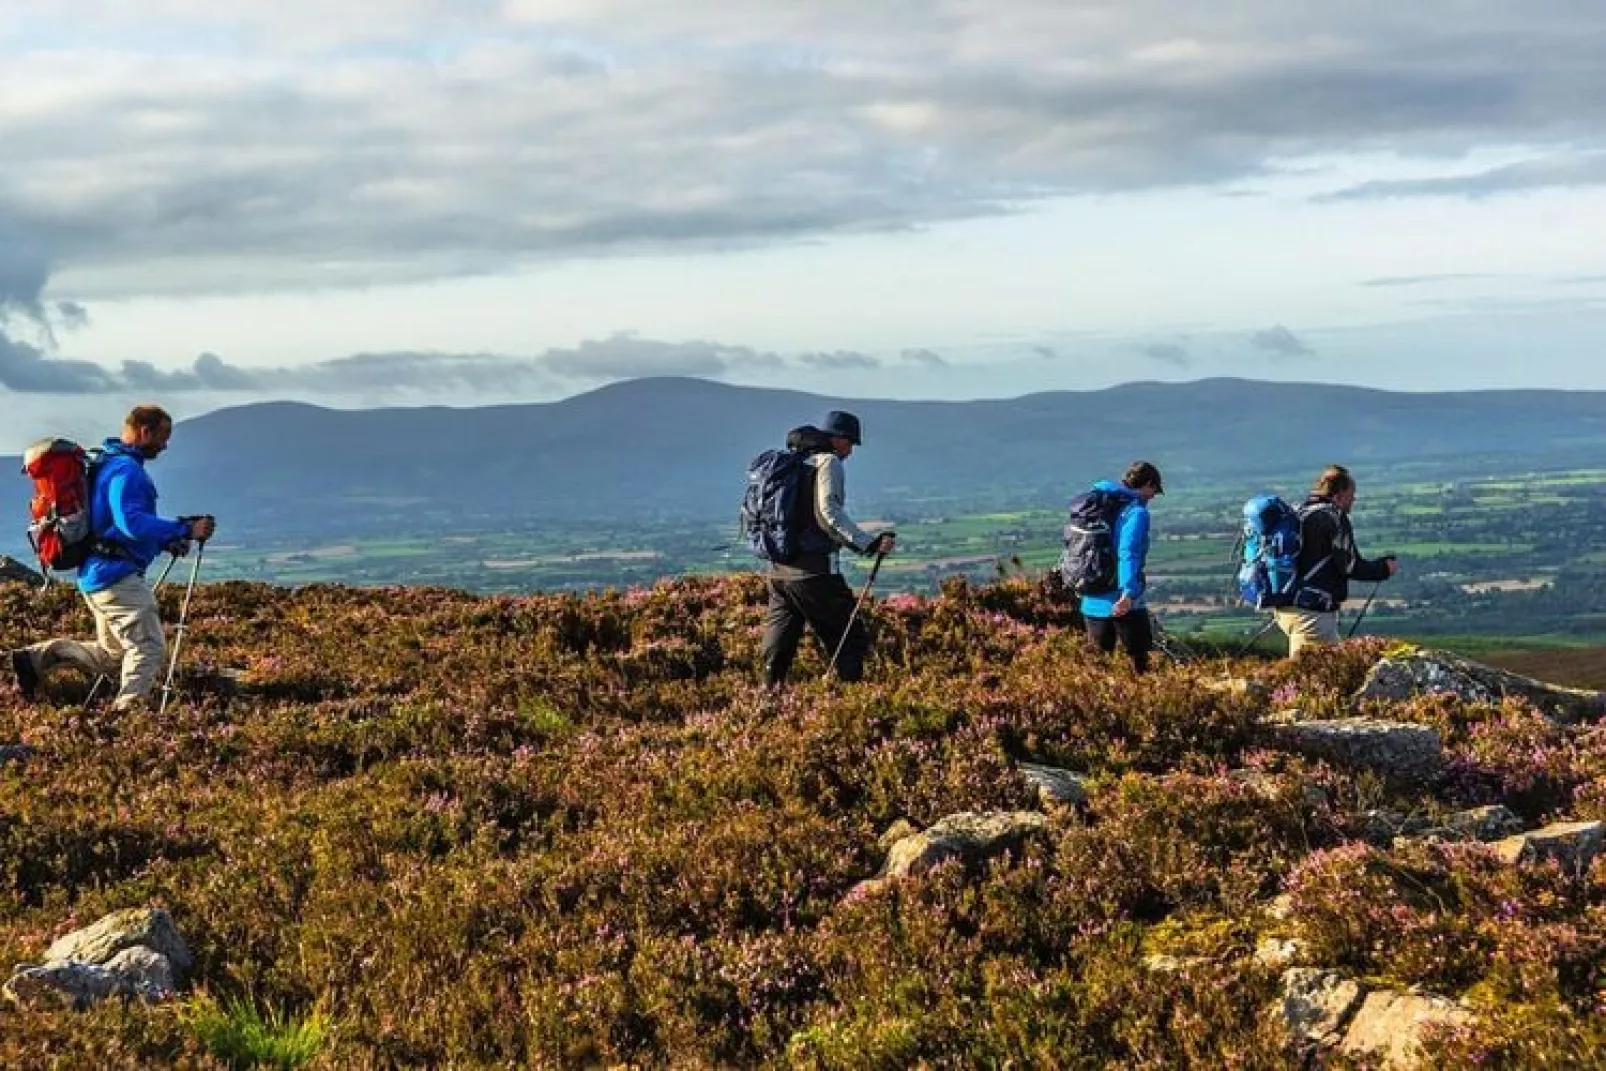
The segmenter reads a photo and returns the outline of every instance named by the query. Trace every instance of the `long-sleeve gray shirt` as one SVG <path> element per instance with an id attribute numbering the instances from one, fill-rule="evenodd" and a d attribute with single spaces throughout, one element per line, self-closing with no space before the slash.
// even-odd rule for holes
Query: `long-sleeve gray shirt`
<path id="1" fill-rule="evenodd" d="M 807 458 L 806 463 L 814 468 L 814 507 L 815 519 L 820 528 L 836 545 L 837 549 L 821 554 L 804 554 L 791 564 L 773 564 L 770 574 L 778 579 L 793 579 L 839 571 L 838 549 L 845 546 L 866 554 L 876 537 L 862 530 L 845 510 L 845 468 L 840 458 L 830 452 L 819 452 Z"/>

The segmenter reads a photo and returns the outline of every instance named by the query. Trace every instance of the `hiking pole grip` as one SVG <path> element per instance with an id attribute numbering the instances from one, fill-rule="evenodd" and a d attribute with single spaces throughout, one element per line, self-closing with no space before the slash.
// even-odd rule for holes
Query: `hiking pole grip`
<path id="1" fill-rule="evenodd" d="M 835 674 L 838 660 L 862 607 L 876 580 L 881 565 L 887 554 L 887 550 L 882 550 L 877 553 L 868 578 L 857 600 L 831 658 L 826 674 L 827 679 Z"/>

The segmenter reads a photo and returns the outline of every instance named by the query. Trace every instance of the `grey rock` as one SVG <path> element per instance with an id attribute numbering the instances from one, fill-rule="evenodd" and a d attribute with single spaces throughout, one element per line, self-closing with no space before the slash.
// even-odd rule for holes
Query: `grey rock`
<path id="1" fill-rule="evenodd" d="M 1555 860 L 1565 869 L 1580 872 L 1586 871 L 1601 848 L 1606 835 L 1606 823 L 1598 821 L 1555 824 L 1500 840 L 1492 846 L 1506 862 L 1513 865 Z"/>
<path id="2" fill-rule="evenodd" d="M 1413 837 L 1424 833 L 1433 827 L 1433 823 L 1424 816 L 1380 809 L 1371 809 L 1360 815 L 1360 833 L 1362 838 L 1378 847 L 1387 847 L 1398 839 Z"/>
<path id="3" fill-rule="evenodd" d="M 1066 770 L 1049 766 L 1020 762 L 1016 766 L 1028 783 L 1034 787 L 1042 805 L 1080 805 L 1088 802 L 1087 780 L 1085 776 Z"/>
<path id="4" fill-rule="evenodd" d="M 919 832 L 919 828 L 907 819 L 899 818 L 891 824 L 888 828 L 878 839 L 878 845 L 883 852 L 887 852 L 898 842 Z"/>
<path id="5" fill-rule="evenodd" d="M 1254 961 L 1261 966 L 1272 969 L 1282 969 L 1290 967 L 1304 955 L 1306 950 L 1304 942 L 1292 938 L 1264 937 L 1257 943 L 1253 956 Z"/>
<path id="6" fill-rule="evenodd" d="M 1417 649 L 1378 661 L 1353 698 L 1357 703 L 1372 700 L 1399 701 L 1421 694 L 1447 694 L 1470 702 L 1496 703 L 1508 696 L 1525 699 L 1553 718 L 1564 723 L 1598 719 L 1606 714 L 1606 693 L 1554 685 L 1464 659 L 1440 650 Z"/>
<path id="7" fill-rule="evenodd" d="M 1150 953 L 1143 958 L 1142 965 L 1148 970 L 1158 973 L 1180 973 L 1210 963 L 1206 957 L 1190 956 L 1181 957 L 1162 953 Z"/>
<path id="8" fill-rule="evenodd" d="M 124 949 L 104 965 L 69 961 L 19 966 L 0 991 L 17 1004 L 30 1007 L 61 1006 L 84 1009 L 114 997 L 139 999 L 151 1003 L 171 999 L 175 989 L 171 967 L 166 957 L 144 948 Z"/>
<path id="9" fill-rule="evenodd" d="M 957 857 L 970 861 L 979 861 L 1000 853 L 1020 843 L 1028 836 L 1043 830 L 1047 823 L 1045 816 L 1036 812 L 962 812 L 944 818 L 925 831 L 903 839 L 893 846 L 879 877 L 894 878 L 922 874 L 948 859 Z"/>
<path id="10" fill-rule="evenodd" d="M 1384 990 L 1368 993 L 1351 1019 L 1339 1047 L 1340 1052 L 1347 1055 L 1380 1059 L 1384 1068 L 1409 1068 L 1419 1066 L 1417 1050 L 1425 1028 L 1432 1026 L 1465 1026 L 1472 1021 L 1471 1013 L 1456 1003 L 1439 997 Z"/>
<path id="11" fill-rule="evenodd" d="M 1443 757 L 1439 734 L 1432 727 L 1367 718 L 1344 718 L 1284 724 L 1268 724 L 1261 726 L 1270 747 L 1332 762 L 1337 765 L 1372 770 L 1397 783 L 1419 784 L 1434 778 L 1441 768 Z"/>
<path id="12" fill-rule="evenodd" d="M 1269 701 L 1273 691 L 1263 683 L 1248 678 L 1229 678 L 1208 681 L 1204 683 L 1205 690 L 1231 696 L 1241 696 L 1263 701 Z"/>
<path id="13" fill-rule="evenodd" d="M 1493 841 L 1523 832 L 1524 823 L 1518 816 L 1503 805 L 1492 805 L 1457 812 L 1446 817 L 1443 824 L 1447 828 L 1463 835 L 1468 839 L 1480 841 Z"/>
<path id="14" fill-rule="evenodd" d="M 10 763 L 21 763 L 31 755 L 32 749 L 24 745 L 19 744 L 15 745 L 0 745 L 0 768 Z"/>
<path id="15" fill-rule="evenodd" d="M 1297 1041 L 1323 1047 L 1335 1045 L 1343 1038 L 1342 1031 L 1364 998 L 1365 991 L 1359 983 L 1335 971 L 1317 968 L 1289 968 L 1282 976 L 1282 995 L 1279 1007 L 1281 1016 L 1290 1033 Z"/>
<path id="16" fill-rule="evenodd" d="M 1395 848 L 1409 843 L 1423 841 L 1444 842 L 1495 841 L 1523 831 L 1522 820 L 1502 805 L 1494 805 L 1455 813 L 1446 817 L 1442 824 L 1395 837 L 1390 842 Z"/>
<path id="17" fill-rule="evenodd" d="M 164 956 L 174 969 L 181 974 L 188 971 L 193 963 L 189 950 L 164 909 L 136 908 L 111 913 L 90 926 L 59 938 L 46 952 L 46 962 L 52 964 L 70 961 L 94 965 L 105 964 L 125 949 L 142 947 Z"/>

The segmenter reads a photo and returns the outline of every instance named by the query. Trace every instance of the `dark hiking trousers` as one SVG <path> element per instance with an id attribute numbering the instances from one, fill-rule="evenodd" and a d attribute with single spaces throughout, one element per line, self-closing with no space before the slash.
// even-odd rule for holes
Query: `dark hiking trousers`
<path id="1" fill-rule="evenodd" d="M 1122 617 L 1102 618 L 1085 618 L 1086 631 L 1093 644 L 1104 654 L 1113 653 L 1118 639 L 1130 658 L 1136 671 L 1143 674 L 1149 667 L 1149 657 L 1154 644 L 1151 618 L 1146 609 L 1133 609 Z"/>
<path id="2" fill-rule="evenodd" d="M 841 653 L 836 662 L 836 674 L 844 681 L 854 682 L 862 679 L 864 659 L 869 648 L 869 634 L 863 620 L 853 617 L 856 598 L 841 574 L 823 574 L 799 579 L 768 579 L 769 597 L 766 631 L 763 646 L 766 685 L 775 686 L 786 682 L 806 624 L 823 646 L 826 659 L 841 645 Z M 851 617 L 853 624 L 845 642 L 841 640 Z"/>

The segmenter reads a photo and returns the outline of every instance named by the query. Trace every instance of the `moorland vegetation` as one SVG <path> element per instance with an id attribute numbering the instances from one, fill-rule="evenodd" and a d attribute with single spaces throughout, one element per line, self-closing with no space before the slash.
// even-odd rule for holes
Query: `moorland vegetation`
<path id="1" fill-rule="evenodd" d="M 781 1065 L 810 1067 L 975 1066 L 1289 1066 L 1288 1029 L 1275 1013 L 1281 973 L 1252 954 L 1267 936 L 1297 939 L 1298 962 L 1463 1001 L 1477 1018 L 1423 1039 L 1433 1065 L 1588 1066 L 1606 1047 L 1606 880 L 1601 869 L 1507 865 L 1486 845 L 1377 837 L 1377 814 L 1440 815 L 1501 802 L 1526 822 L 1606 817 L 1606 741 L 1589 725 L 1560 725 L 1529 704 L 1421 696 L 1372 712 L 1439 730 L 1447 759 L 1437 779 L 1410 784 L 1266 748 L 1260 723 L 1272 706 L 1316 717 L 1341 712 L 1387 642 L 1366 638 L 1292 663 L 1204 657 L 1139 676 L 1088 653 L 1070 610 L 1034 584 L 947 582 L 940 597 L 894 596 L 871 607 L 879 644 L 864 685 L 824 683 L 819 652 L 806 650 L 784 699 L 768 703 L 756 687 L 764 591 L 757 578 L 724 576 L 597 593 L 481 596 L 446 590 L 203 584 L 191 608 L 182 699 L 161 715 L 84 709 L 79 682 L 55 680 L 35 706 L 0 693 L 0 741 L 25 741 L 28 757 L 0 765 L 0 951 L 8 964 L 34 960 L 55 936 L 120 907 L 155 905 L 170 911 L 196 956 L 188 993 L 173 1005 L 108 1004 L 83 1012 L 0 1006 L 0 1065 L 123 1066 L 241 1060 L 218 1016 L 302 1025 L 315 1059 L 333 1066 Z M 883 833 L 900 818 L 922 828 L 959 811 L 1041 809 L 1022 761 L 1086 774 L 1086 805 L 1052 808 L 1042 833 L 981 864 L 952 859 L 917 877 L 862 887 L 884 863 Z M 84 627 L 76 597 L 5 585 L 0 597 L 7 646 Z"/>

